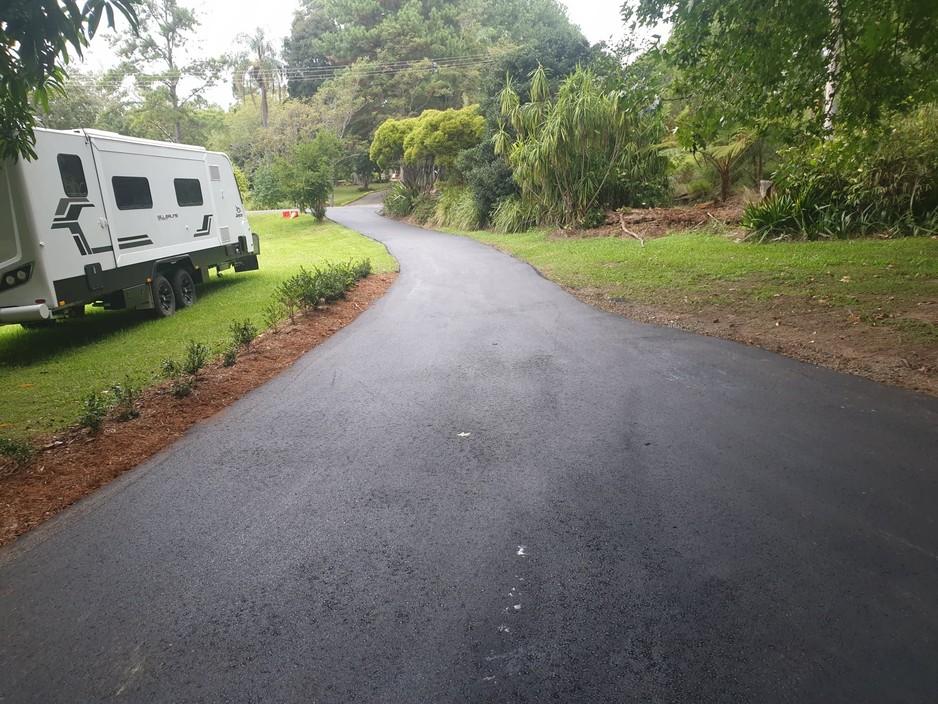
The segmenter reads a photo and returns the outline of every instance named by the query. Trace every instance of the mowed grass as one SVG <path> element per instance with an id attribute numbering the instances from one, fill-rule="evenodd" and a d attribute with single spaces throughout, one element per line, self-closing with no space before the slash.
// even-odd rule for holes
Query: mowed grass
<path id="1" fill-rule="evenodd" d="M 738 242 L 720 234 L 680 233 L 646 241 L 644 248 L 637 240 L 614 237 L 576 239 L 550 238 L 543 230 L 502 236 L 489 232 L 462 233 L 529 262 L 550 279 L 573 289 L 594 289 L 606 295 L 634 303 L 698 307 L 702 305 L 731 305 L 781 296 L 805 297 L 848 309 L 860 317 L 886 306 L 895 309 L 908 309 L 923 301 L 938 301 L 938 238 L 910 238 L 890 240 L 868 239 L 760 244 Z M 916 331 L 927 339 L 938 332 L 932 329 Z"/>
<path id="2" fill-rule="evenodd" d="M 275 287 L 300 268 L 369 258 L 375 272 L 397 271 L 397 264 L 382 245 L 333 223 L 316 224 L 309 215 L 286 221 L 279 215 L 252 215 L 250 219 L 253 231 L 261 235 L 260 271 L 235 273 L 231 270 L 197 288 L 199 298 L 196 305 L 163 320 L 154 320 L 150 311 L 104 311 L 89 307 L 85 319 L 65 322 L 46 329 L 25 330 L 18 326 L 0 326 L 0 437 L 23 439 L 69 426 L 77 420 L 82 401 L 92 391 L 103 391 L 129 377 L 133 383 L 144 387 L 157 381 L 163 363 L 167 358 L 183 359 L 189 341 L 201 342 L 217 350 L 231 339 L 230 324 L 250 319 L 259 329 L 265 328 L 264 310 L 273 301 Z"/>

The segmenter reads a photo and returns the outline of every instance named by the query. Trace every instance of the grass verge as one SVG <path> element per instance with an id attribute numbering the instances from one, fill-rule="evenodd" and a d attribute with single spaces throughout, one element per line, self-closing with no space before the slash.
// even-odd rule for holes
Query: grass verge
<path id="1" fill-rule="evenodd" d="M 384 246 L 333 223 L 316 224 L 310 216 L 287 221 L 278 215 L 251 215 L 251 228 L 261 236 L 260 271 L 225 274 L 199 287 L 197 304 L 164 320 L 155 320 L 145 311 L 105 311 L 89 308 L 84 320 L 66 321 L 47 329 L 25 330 L 17 326 L 0 326 L 0 437 L 21 440 L 39 434 L 46 434 L 75 423 L 90 392 L 107 392 L 116 384 L 129 382 L 146 387 L 159 376 L 166 359 L 184 357 L 191 341 L 200 342 L 219 354 L 231 339 L 231 323 L 249 320 L 259 328 L 265 327 L 264 317 L 278 284 L 304 267 L 309 268 L 329 262 L 369 259 L 376 273 L 396 271 L 397 265 Z"/>
<path id="2" fill-rule="evenodd" d="M 705 305 L 733 305 L 743 298 L 757 301 L 786 296 L 810 298 L 822 305 L 840 307 L 859 317 L 873 317 L 885 302 L 895 308 L 913 306 L 924 299 L 938 300 L 938 238 L 910 238 L 890 240 L 866 239 L 758 244 L 740 243 L 719 234 L 679 233 L 647 241 L 643 248 L 638 241 L 616 238 L 552 239 L 546 231 L 533 231 L 514 235 L 498 235 L 488 232 L 459 233 L 496 247 L 532 264 L 549 279 L 572 289 L 594 289 L 611 298 L 642 304 L 666 305 L 688 309 Z"/>
<path id="3" fill-rule="evenodd" d="M 760 244 L 737 242 L 721 227 L 704 232 L 684 232 L 646 241 L 645 248 L 636 240 L 613 237 L 568 238 L 535 231 L 510 236 L 484 232 L 462 233 L 526 260 L 583 301 L 635 320 L 673 327 L 756 346 L 804 361 L 938 397 L 938 239 L 922 237 L 890 240 L 868 239 Z"/>

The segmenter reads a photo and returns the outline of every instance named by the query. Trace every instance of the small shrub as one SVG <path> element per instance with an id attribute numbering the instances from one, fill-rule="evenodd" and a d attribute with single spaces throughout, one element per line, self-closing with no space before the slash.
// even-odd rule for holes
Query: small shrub
<path id="1" fill-rule="evenodd" d="M 103 426 L 105 418 L 110 407 L 109 401 L 103 394 L 93 391 L 84 399 L 79 417 L 78 422 L 81 427 L 90 429 L 93 432 L 99 432 Z"/>
<path id="2" fill-rule="evenodd" d="M 580 228 L 585 229 L 592 229 L 600 226 L 604 224 L 606 216 L 605 211 L 599 208 L 594 208 L 587 211 L 583 218 L 577 223 Z"/>
<path id="3" fill-rule="evenodd" d="M 224 367 L 231 367 L 236 363 L 239 350 L 239 346 L 236 344 L 230 345 L 223 350 L 222 355 L 222 362 Z"/>
<path id="4" fill-rule="evenodd" d="M 179 364 L 173 359 L 166 359 L 161 366 L 161 371 L 163 376 L 169 378 L 177 376 L 181 371 Z"/>
<path id="5" fill-rule="evenodd" d="M 474 230 L 479 228 L 480 224 L 479 212 L 474 194 L 469 188 L 448 187 L 443 190 L 437 203 L 434 215 L 430 221 L 430 225 L 449 227 L 464 230 Z"/>
<path id="6" fill-rule="evenodd" d="M 322 268 L 317 268 L 310 272 L 301 267 L 300 271 L 283 282 L 276 290 L 276 300 L 270 313 L 270 319 L 282 317 L 284 309 L 294 323 L 295 312 L 299 309 L 306 313 L 310 312 L 323 301 L 330 302 L 343 298 L 347 290 L 353 286 L 358 280 L 367 276 L 371 271 L 371 261 L 366 259 L 358 262 L 351 261 L 344 264 L 330 264 Z"/>
<path id="7" fill-rule="evenodd" d="M 425 224 L 433 218 L 436 210 L 438 198 L 430 194 L 422 194 L 414 200 L 411 213 L 415 222 L 422 225 Z"/>
<path id="8" fill-rule="evenodd" d="M 138 417 L 139 413 L 137 402 L 141 392 L 139 387 L 134 384 L 129 377 L 126 377 L 123 384 L 116 384 L 111 387 L 110 392 L 114 400 L 114 406 L 117 419 L 121 421 L 126 421 Z"/>
<path id="9" fill-rule="evenodd" d="M 205 344 L 193 341 L 190 341 L 187 346 L 186 357 L 181 366 L 181 373 L 193 375 L 203 368 L 209 359 L 211 354 L 210 349 Z"/>
<path id="10" fill-rule="evenodd" d="M 188 397 L 192 392 L 195 385 L 195 381 L 193 377 L 180 375 L 173 379 L 171 390 L 171 395 L 175 398 L 181 398 Z"/>
<path id="11" fill-rule="evenodd" d="M 8 438 L 0 438 L 0 455 L 9 459 L 13 462 L 14 466 L 19 466 L 27 463 L 33 458 L 35 453 L 32 447 L 28 443 Z"/>
<path id="12" fill-rule="evenodd" d="M 402 217 L 409 215 L 412 211 L 414 202 L 418 195 L 416 191 L 406 187 L 399 183 L 395 183 L 389 190 L 384 202 L 384 211 L 393 216 Z"/>
<path id="13" fill-rule="evenodd" d="M 276 334 L 279 332 L 279 327 L 283 320 L 286 314 L 284 303 L 279 300 L 274 300 L 264 308 L 263 316 L 266 327 Z"/>
<path id="14" fill-rule="evenodd" d="M 295 324 L 295 318 L 300 306 L 299 292 L 292 279 L 288 279 L 279 285 L 275 291 L 276 303 L 281 306 L 286 314 L 290 319 L 291 323 Z"/>
<path id="15" fill-rule="evenodd" d="M 336 301 L 344 296 L 349 284 L 348 281 L 348 275 L 341 265 L 334 265 L 321 269 L 316 269 L 313 275 L 316 279 L 318 291 L 326 302 Z"/>
<path id="16" fill-rule="evenodd" d="M 513 176 L 513 171 L 503 158 L 494 153 L 490 139 L 484 139 L 476 147 L 462 151 L 456 161 L 456 167 L 463 175 L 468 186 L 472 193 L 475 206 L 475 227 L 461 229 L 472 229 L 485 227 L 489 223 L 493 210 L 500 201 L 508 197 L 521 194 Z"/>
<path id="17" fill-rule="evenodd" d="M 704 178 L 699 178 L 690 182 L 687 187 L 687 194 L 690 199 L 695 201 L 706 200 L 712 197 L 714 192 L 714 185 L 710 179 Z"/>
<path id="18" fill-rule="evenodd" d="M 494 210 L 492 220 L 495 232 L 502 234 L 522 232 L 536 226 L 539 220 L 537 208 L 522 201 L 520 197 L 514 196 L 502 200 Z"/>
<path id="19" fill-rule="evenodd" d="M 280 301 L 289 311 L 291 322 L 295 322 L 295 314 L 297 310 L 308 312 L 315 308 L 323 298 L 323 293 L 320 288 L 319 278 L 302 267 L 299 272 L 286 280 L 277 288 L 277 296 Z"/>
<path id="20" fill-rule="evenodd" d="M 350 262 L 349 265 L 352 269 L 356 280 L 360 280 L 369 276 L 372 270 L 372 266 L 369 259 L 365 259 L 358 262 Z"/>
<path id="21" fill-rule="evenodd" d="M 257 329 L 251 320 L 248 319 L 242 322 L 235 322 L 231 324 L 230 329 L 234 345 L 238 347 L 247 347 L 253 339 L 257 337 L 258 333 Z"/>

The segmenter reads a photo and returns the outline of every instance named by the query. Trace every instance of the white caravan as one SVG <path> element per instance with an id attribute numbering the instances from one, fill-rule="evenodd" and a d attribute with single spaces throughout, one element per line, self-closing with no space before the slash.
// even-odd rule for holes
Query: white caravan
<path id="1" fill-rule="evenodd" d="M 210 269 L 244 271 L 258 269 L 259 240 L 249 227 L 229 157 L 198 147 L 138 139 L 95 130 L 35 130 L 37 160 L 2 163 L 0 170 L 0 324 L 30 323 L 83 313 L 86 303 L 110 308 L 152 308 L 159 317 L 196 302 L 195 284 L 207 281 Z"/>

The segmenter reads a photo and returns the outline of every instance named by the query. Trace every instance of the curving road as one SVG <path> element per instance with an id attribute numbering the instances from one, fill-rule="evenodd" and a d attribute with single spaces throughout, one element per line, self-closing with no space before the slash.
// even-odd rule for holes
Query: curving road
<path id="1" fill-rule="evenodd" d="M 384 242 L 401 263 L 401 275 L 387 297 L 284 374 L 192 431 L 183 441 L 0 553 L 0 702 L 18 702 L 662 702 L 935 702 L 938 693 L 938 401 L 806 365 L 737 344 L 636 323 L 584 306 L 516 260 L 469 240 L 424 231 L 381 219 L 371 206 L 332 209 L 330 218 Z"/>

